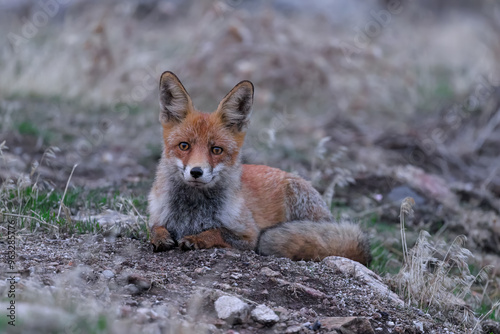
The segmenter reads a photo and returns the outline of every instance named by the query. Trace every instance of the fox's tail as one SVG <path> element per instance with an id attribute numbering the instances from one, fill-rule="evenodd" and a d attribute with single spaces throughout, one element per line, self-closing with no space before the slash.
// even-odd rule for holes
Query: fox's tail
<path id="1" fill-rule="evenodd" d="M 280 224 L 265 230 L 261 233 L 257 247 L 257 253 L 264 255 L 273 255 L 290 258 L 294 260 L 308 260 L 319 261 L 328 256 L 339 256 L 351 259 L 366 265 L 371 261 L 370 247 L 367 235 L 360 229 L 358 225 L 350 222 L 334 222 L 326 221 L 322 222 L 300 221 L 293 221 Z"/>

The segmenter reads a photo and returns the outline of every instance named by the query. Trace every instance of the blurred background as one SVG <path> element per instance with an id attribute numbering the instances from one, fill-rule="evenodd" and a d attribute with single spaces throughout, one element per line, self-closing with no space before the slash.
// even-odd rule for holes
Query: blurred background
<path id="1" fill-rule="evenodd" d="M 499 269 L 500 239 L 500 2 L 492 0 L 376 1 L 319 0 L 301 1 L 228 0 L 206 1 L 156 0 L 116 1 L 44 0 L 40 1 L 0 0 L 1 43 L 0 48 L 0 105 L 1 181 L 29 182 L 35 177 L 40 188 L 62 190 L 75 163 L 71 187 L 118 189 L 147 195 L 161 149 L 157 85 L 160 74 L 167 69 L 177 74 L 199 109 L 213 112 L 221 98 L 239 81 L 249 79 L 255 84 L 254 112 L 245 147 L 244 162 L 266 164 L 303 175 L 323 194 L 337 216 L 349 215 L 362 223 L 374 235 L 374 254 L 381 259 L 381 271 L 390 270 L 391 259 L 399 259 L 399 204 L 406 195 L 416 200 L 415 217 L 408 228 L 416 232 L 423 230 L 448 241 L 462 233 L 468 237 L 467 245 L 476 255 L 478 267 L 490 264 Z M 499 298 L 499 280 L 494 268 L 488 298 Z"/>

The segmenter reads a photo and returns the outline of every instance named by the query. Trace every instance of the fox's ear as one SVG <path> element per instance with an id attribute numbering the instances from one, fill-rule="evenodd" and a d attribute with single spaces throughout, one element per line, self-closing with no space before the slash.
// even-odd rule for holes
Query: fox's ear
<path id="1" fill-rule="evenodd" d="M 216 111 L 220 116 L 225 125 L 229 128 L 235 131 L 240 132 L 244 130 L 248 124 L 252 108 L 254 87 L 251 82 L 245 80 L 237 84 L 223 99 L 220 103 Z"/>
<path id="2" fill-rule="evenodd" d="M 160 105 L 161 109 L 160 114 L 160 122 L 163 124 L 171 122 L 181 122 L 194 108 L 191 99 L 185 88 L 175 74 L 169 71 L 166 71 L 161 75 L 159 87 L 160 95 Z"/>

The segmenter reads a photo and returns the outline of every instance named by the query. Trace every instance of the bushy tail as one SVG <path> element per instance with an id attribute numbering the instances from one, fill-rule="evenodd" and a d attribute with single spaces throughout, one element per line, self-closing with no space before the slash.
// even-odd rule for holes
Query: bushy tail
<path id="1" fill-rule="evenodd" d="M 261 233 L 257 247 L 257 253 L 264 255 L 274 255 L 284 257 L 288 257 L 294 260 L 308 260 L 319 261 L 328 256 L 339 256 L 348 258 L 368 266 L 371 259 L 369 243 L 368 239 L 365 233 L 360 229 L 358 225 L 350 222 L 329 222 L 293 221 L 291 222 L 286 222 L 266 230 Z"/>

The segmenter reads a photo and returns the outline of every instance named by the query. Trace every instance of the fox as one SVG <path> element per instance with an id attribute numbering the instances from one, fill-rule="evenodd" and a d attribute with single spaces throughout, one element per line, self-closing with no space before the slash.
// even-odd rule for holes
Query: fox
<path id="1" fill-rule="evenodd" d="M 205 113 L 195 108 L 191 98 L 184 86 L 174 73 L 167 71 L 161 74 L 159 85 L 160 105 L 159 119 L 163 133 L 163 148 L 148 201 L 150 241 L 155 253 L 178 247 L 184 250 L 216 248 L 233 248 L 243 250 L 253 250 L 260 255 L 285 257 L 295 260 L 319 261 L 329 256 L 342 256 L 368 266 L 371 259 L 369 241 L 366 235 L 357 224 L 347 221 L 336 221 L 318 191 L 307 181 L 297 175 L 264 165 L 242 164 L 242 148 L 252 112 L 254 85 L 248 80 L 241 81 L 222 99 L 214 113 Z"/>

